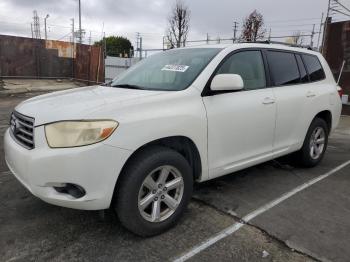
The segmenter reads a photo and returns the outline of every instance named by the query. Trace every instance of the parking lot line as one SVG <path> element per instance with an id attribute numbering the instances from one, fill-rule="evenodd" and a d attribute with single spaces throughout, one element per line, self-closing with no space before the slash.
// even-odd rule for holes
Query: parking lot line
<path id="1" fill-rule="evenodd" d="M 284 194 L 278 198 L 272 201 L 250 213 L 242 218 L 241 222 L 234 223 L 233 225 L 225 229 L 219 233 L 196 246 L 189 251 L 179 257 L 174 259 L 174 262 L 181 262 L 186 261 L 202 251 L 206 249 L 227 236 L 231 235 L 237 231 L 247 223 L 261 214 L 265 212 L 298 193 L 332 175 L 350 164 L 350 160 L 325 173 L 327 174 L 319 176 L 303 184 Z"/>

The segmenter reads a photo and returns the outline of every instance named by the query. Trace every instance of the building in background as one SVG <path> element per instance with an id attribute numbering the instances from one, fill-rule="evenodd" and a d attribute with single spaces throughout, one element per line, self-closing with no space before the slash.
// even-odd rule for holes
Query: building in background
<path id="1" fill-rule="evenodd" d="M 346 21 L 331 23 L 330 20 L 326 27 L 325 44 L 324 42 L 323 54 L 328 62 L 335 77 L 337 80 L 339 75 L 344 60 L 345 62 L 344 70 L 341 78 L 340 85 L 344 90 L 344 93 L 350 95 L 350 21 Z"/>

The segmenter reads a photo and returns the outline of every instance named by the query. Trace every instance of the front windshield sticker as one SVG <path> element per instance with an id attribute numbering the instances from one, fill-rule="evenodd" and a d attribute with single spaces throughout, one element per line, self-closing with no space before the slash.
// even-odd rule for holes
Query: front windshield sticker
<path id="1" fill-rule="evenodd" d="M 160 70 L 165 71 L 181 72 L 183 73 L 187 71 L 186 70 L 190 67 L 189 66 L 183 65 L 166 65 Z"/>

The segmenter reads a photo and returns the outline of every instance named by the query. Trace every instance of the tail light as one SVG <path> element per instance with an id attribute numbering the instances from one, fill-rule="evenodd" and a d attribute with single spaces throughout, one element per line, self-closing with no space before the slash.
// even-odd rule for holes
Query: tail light
<path id="1" fill-rule="evenodd" d="M 343 89 L 342 88 L 338 86 L 337 88 L 339 96 L 340 96 L 341 99 L 342 97 L 344 93 L 343 94 Z"/>

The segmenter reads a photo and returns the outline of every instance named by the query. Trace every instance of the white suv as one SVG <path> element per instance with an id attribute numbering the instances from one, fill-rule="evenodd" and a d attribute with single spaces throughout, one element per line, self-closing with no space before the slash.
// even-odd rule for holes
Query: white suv
<path id="1" fill-rule="evenodd" d="M 334 78 L 324 58 L 318 52 L 278 45 L 261 43 L 207 46 L 171 50 L 154 55 L 144 60 L 107 85 L 82 88 L 39 96 L 28 100 L 17 106 L 11 117 L 11 126 L 5 134 L 5 153 L 8 166 L 20 182 L 37 197 L 49 203 L 70 208 L 90 210 L 99 210 L 111 207 L 115 210 L 122 224 L 134 233 L 144 236 L 159 234 L 174 225 L 182 214 L 191 196 L 194 181 L 201 182 L 231 173 L 294 152 L 300 163 L 307 167 L 313 167 L 321 161 L 326 150 L 329 133 L 337 126 L 341 112 L 341 103 Z"/>

